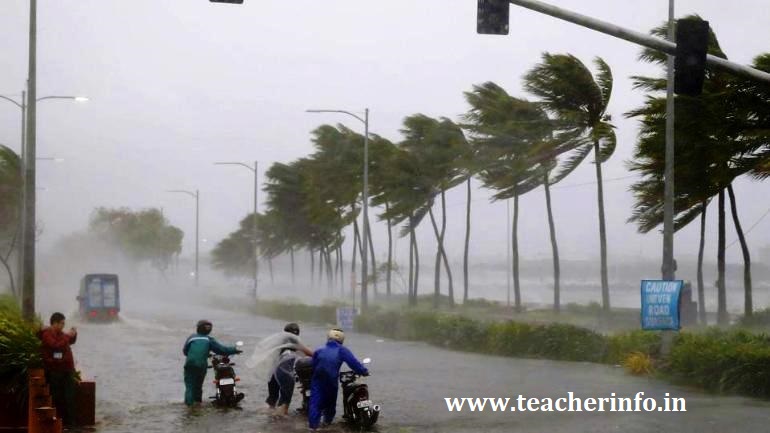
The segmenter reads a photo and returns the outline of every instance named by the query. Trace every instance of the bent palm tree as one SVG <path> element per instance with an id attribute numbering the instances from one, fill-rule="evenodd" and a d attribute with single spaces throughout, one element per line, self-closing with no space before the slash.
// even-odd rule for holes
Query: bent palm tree
<path id="1" fill-rule="evenodd" d="M 616 137 L 607 111 L 612 91 L 613 80 L 610 68 L 602 59 L 597 57 L 594 62 L 598 70 L 596 77 L 579 59 L 571 55 L 555 55 L 544 53 L 541 62 L 525 75 L 524 84 L 525 89 L 540 98 L 540 104 L 552 115 L 559 124 L 562 146 L 558 153 L 568 149 L 572 154 L 556 177 L 559 180 L 576 168 L 593 149 L 596 174 L 600 245 L 602 307 L 605 311 L 610 309 L 610 301 L 607 264 L 607 249 L 603 186 L 601 165 L 611 157 L 616 147 Z"/>

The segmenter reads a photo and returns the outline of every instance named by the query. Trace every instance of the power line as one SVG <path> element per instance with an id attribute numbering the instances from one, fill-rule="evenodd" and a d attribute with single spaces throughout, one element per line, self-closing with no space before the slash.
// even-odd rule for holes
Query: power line
<path id="1" fill-rule="evenodd" d="M 595 185 L 599 182 L 593 181 L 591 182 L 587 182 L 575 184 L 561 185 L 552 186 L 551 189 L 565 189 L 586 186 Z M 636 176 L 630 175 L 621 177 L 605 179 L 604 178 L 603 183 L 614 182 L 631 178 Z M 464 202 L 460 202 L 456 203 L 451 203 L 447 205 L 447 208 L 467 204 Z M 470 201 L 473 203 L 482 201 L 486 201 L 483 199 L 475 199 Z"/>
<path id="2" fill-rule="evenodd" d="M 765 212 L 748 230 L 744 232 L 744 236 L 749 234 L 769 213 L 770 215 L 770 208 L 768 208 Z M 727 245 L 726 249 L 730 248 L 733 245 L 739 241 L 739 239 L 735 239 L 735 240 L 728 245 Z"/>

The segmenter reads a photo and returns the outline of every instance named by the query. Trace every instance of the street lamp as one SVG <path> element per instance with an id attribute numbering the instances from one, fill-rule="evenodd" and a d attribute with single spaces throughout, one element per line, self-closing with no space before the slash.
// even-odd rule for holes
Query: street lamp
<path id="1" fill-rule="evenodd" d="M 254 173 L 254 198 L 253 221 L 254 260 L 253 281 L 254 297 L 257 298 L 258 292 L 258 280 L 259 266 L 258 262 L 259 258 L 258 233 L 258 220 L 257 216 L 258 206 L 258 161 L 254 161 L 254 166 L 252 167 L 247 164 L 240 162 L 215 162 L 214 165 L 236 165 L 244 167 Z"/>
<path id="2" fill-rule="evenodd" d="M 29 99 L 26 91 L 22 91 L 21 102 L 9 96 L 0 95 L 0 99 L 11 102 L 21 110 L 21 141 L 20 145 L 21 161 L 20 165 L 22 182 L 21 195 L 21 205 L 19 211 L 19 227 L 22 234 L 19 244 L 18 274 L 21 281 L 22 305 L 24 316 L 30 318 L 34 316 L 35 292 L 35 278 L 34 274 L 35 264 L 35 247 L 34 243 L 35 233 L 34 227 L 35 221 L 35 188 L 28 188 L 35 185 L 35 161 L 41 158 L 27 158 L 27 147 L 28 136 L 32 137 L 30 141 L 31 154 L 35 155 L 36 141 L 36 102 L 55 99 L 66 100 L 73 100 L 77 102 L 87 102 L 89 98 L 82 96 L 61 96 L 55 95 L 35 98 L 34 79 L 34 58 L 30 57 L 30 76 L 31 90 Z M 35 28 L 34 5 L 31 17 L 31 31 Z M 31 38 L 30 55 L 34 56 L 34 42 Z M 30 121 L 27 125 L 28 111 L 29 102 Z M 32 227 L 28 233 L 26 228 L 28 224 Z M 31 246 L 27 252 L 27 245 Z M 27 269 L 31 275 L 27 276 Z"/>
<path id="3" fill-rule="evenodd" d="M 365 129 L 364 140 L 363 181 L 363 232 L 362 239 L 363 243 L 362 264 L 362 283 L 361 306 L 362 310 L 366 310 L 368 305 L 368 292 L 367 288 L 368 266 L 367 250 L 369 230 L 368 219 L 368 152 L 369 118 L 369 109 L 366 107 L 363 118 L 351 112 L 343 110 L 319 109 L 309 109 L 305 112 L 312 113 L 339 113 L 346 114 L 355 118 L 364 124 Z"/>
<path id="4" fill-rule="evenodd" d="M 199 280 L 199 192 L 196 188 L 195 192 L 184 190 L 168 190 L 165 192 L 174 193 L 180 193 L 185 194 L 191 196 L 195 198 L 196 206 L 196 214 L 195 243 L 195 285 L 198 286 Z"/>

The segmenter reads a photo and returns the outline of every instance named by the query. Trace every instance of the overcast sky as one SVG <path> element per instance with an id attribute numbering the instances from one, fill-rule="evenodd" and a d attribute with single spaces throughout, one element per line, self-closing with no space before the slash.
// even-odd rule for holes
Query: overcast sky
<path id="1" fill-rule="evenodd" d="M 274 161 L 287 162 L 312 152 L 309 132 L 321 123 L 343 123 L 356 130 L 362 126 L 346 116 L 305 114 L 306 108 L 371 109 L 371 131 L 397 142 L 403 117 L 419 112 L 456 119 L 468 109 L 461 93 L 477 83 L 493 80 L 517 96 L 527 96 L 521 89 L 521 76 L 540 60 L 541 52 L 572 53 L 588 64 L 594 56 L 602 56 L 612 68 L 616 83 L 609 110 L 618 129 L 618 149 L 604 167 L 609 257 L 659 257 L 661 246 L 660 234 L 639 235 L 634 226 L 626 224 L 633 203 L 626 163 L 631 156 L 637 132 L 636 122 L 623 119 L 623 113 L 640 105 L 644 94 L 632 90 L 629 75 L 659 73 L 658 69 L 637 61 L 638 46 L 512 5 L 510 36 L 480 36 L 475 33 L 476 0 L 294 0 L 246 0 L 244 6 L 212 4 L 205 0 L 38 0 L 38 95 L 87 95 L 91 102 L 45 101 L 38 106 L 38 155 L 64 158 L 61 163 L 39 162 L 38 217 L 44 228 L 41 247 L 49 248 L 58 237 L 84 227 L 94 206 L 162 207 L 171 222 L 186 231 L 185 253 L 194 251 L 194 201 L 189 197 L 163 192 L 168 189 L 201 189 L 201 247 L 206 251 L 229 232 L 252 207 L 252 177 L 245 168 L 213 166 L 213 161 L 260 161 L 260 172 Z M 711 22 L 725 52 L 733 61 L 748 63 L 759 53 L 770 51 L 770 9 L 766 0 L 677 0 L 677 15 L 697 13 Z M 561 255 L 566 259 L 598 258 L 598 228 L 593 165 L 586 163 L 552 193 Z M 28 0 L 1 0 L 0 5 L 0 95 L 20 95 L 27 72 Z M 553 0 L 559 6 L 645 32 L 667 18 L 667 0 Z M 484 260 L 505 255 L 506 204 L 489 202 L 486 190 L 474 189 L 472 254 Z M 550 254 L 543 192 L 541 188 L 521 198 L 520 245 L 523 258 L 546 257 Z M 736 191 L 744 228 L 751 227 L 770 207 L 770 182 L 738 181 Z M 464 223 L 464 190 L 450 192 L 448 248 L 455 259 L 461 258 Z M 0 143 L 19 149 L 19 109 L 0 100 Z M 677 234 L 677 256 L 697 254 L 697 223 Z M 753 251 L 770 244 L 769 216 L 749 236 Z M 716 211 L 709 214 L 708 257 L 715 260 Z M 435 249 L 427 224 L 420 233 L 423 254 Z M 737 244 L 728 250 L 729 261 L 741 260 Z M 378 224 L 374 237 L 384 245 L 384 232 Z M 729 224 L 728 243 L 736 237 Z"/>

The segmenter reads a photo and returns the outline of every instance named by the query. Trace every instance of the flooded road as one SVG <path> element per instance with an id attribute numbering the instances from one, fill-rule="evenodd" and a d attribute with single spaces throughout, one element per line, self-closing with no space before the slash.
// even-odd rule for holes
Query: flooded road
<path id="1" fill-rule="evenodd" d="M 766 432 L 770 423 L 770 403 L 737 397 L 714 396 L 649 379 L 629 376 L 621 369 L 602 365 L 504 358 L 446 351 L 419 343 L 382 340 L 375 336 L 348 333 L 346 343 L 359 358 L 372 357 L 372 375 L 368 380 L 372 399 L 383 407 L 376 432 L 674 432 L 722 433 L 729 432 Z M 284 421 L 272 421 L 263 408 L 267 389 L 244 364 L 246 359 L 261 338 L 282 329 L 282 322 L 216 308 L 186 305 L 184 300 L 133 303 L 127 299 L 123 307 L 124 313 L 122 322 L 106 325 L 70 323 L 79 326 L 79 337 L 74 349 L 78 367 L 86 378 L 94 378 L 97 384 L 97 432 L 306 432 L 304 417 L 293 415 Z M 204 402 L 204 408 L 190 411 L 183 405 L 182 344 L 201 317 L 214 322 L 213 336 L 225 343 L 244 340 L 244 355 L 234 356 L 242 390 L 247 394 L 239 410 L 219 410 Z M 520 394 L 530 397 L 565 398 L 569 390 L 579 397 L 606 397 L 613 393 L 620 397 L 632 397 L 640 391 L 661 401 L 664 393 L 685 398 L 687 411 L 678 413 L 542 412 L 448 412 L 444 397 L 515 397 Z M 324 342 L 325 327 L 302 324 L 302 339 L 313 348 Z M 214 392 L 210 372 L 204 385 L 204 400 Z M 347 431 L 338 419 L 328 432 Z"/>

